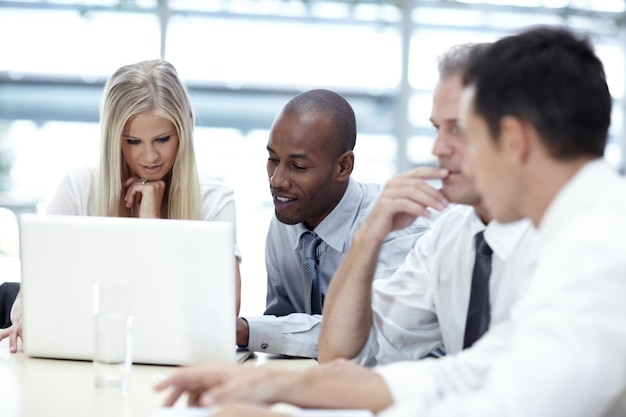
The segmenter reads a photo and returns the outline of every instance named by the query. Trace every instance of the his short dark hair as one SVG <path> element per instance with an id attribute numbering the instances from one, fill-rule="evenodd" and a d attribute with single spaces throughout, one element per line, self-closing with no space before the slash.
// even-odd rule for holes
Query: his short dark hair
<path id="1" fill-rule="evenodd" d="M 336 156 L 355 148 L 357 131 L 355 114 L 353 109 L 346 99 L 337 93 L 330 90 L 322 89 L 314 89 L 301 93 L 295 97 L 286 104 L 283 110 L 286 113 L 294 113 L 301 114 L 313 111 L 328 115 L 331 120 L 332 131 L 334 136 L 330 142 L 334 144 Z"/>
<path id="2" fill-rule="evenodd" d="M 473 85 L 475 89 L 474 106 L 476 113 L 485 119 L 492 137 L 497 141 L 500 134 L 500 121 L 504 116 L 511 115 L 532 124 L 539 134 L 552 157 L 559 159 L 571 159 L 582 156 L 601 157 L 604 153 L 610 121 L 612 101 L 602 63 L 596 55 L 588 38 L 563 27 L 537 26 L 519 34 L 502 38 L 489 47 L 472 55 L 464 75 L 464 85 Z"/>

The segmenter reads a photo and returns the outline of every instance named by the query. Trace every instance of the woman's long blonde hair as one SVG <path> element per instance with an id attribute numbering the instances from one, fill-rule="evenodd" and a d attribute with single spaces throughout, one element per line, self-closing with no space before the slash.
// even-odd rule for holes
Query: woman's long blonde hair
<path id="1" fill-rule="evenodd" d="M 177 219 L 202 219 L 202 208 L 200 190 L 193 143 L 193 133 L 195 118 L 188 92 L 178 76 L 175 67 L 165 60 L 155 59 L 124 66 L 118 69 L 108 80 L 105 87 L 101 113 L 101 150 L 100 163 L 92 192 L 96 216 L 132 217 L 132 212 L 125 206 L 123 198 L 125 194 L 122 184 L 130 175 L 130 171 L 122 153 L 122 136 L 126 123 L 138 114 L 149 111 L 172 122 L 176 129 L 179 141 L 176 158 L 170 173 L 163 179 L 167 182 L 168 210 L 168 218 Z"/>

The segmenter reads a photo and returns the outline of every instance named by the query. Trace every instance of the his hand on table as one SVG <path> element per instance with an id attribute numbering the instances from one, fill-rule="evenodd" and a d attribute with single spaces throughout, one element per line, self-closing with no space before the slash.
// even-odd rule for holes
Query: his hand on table
<path id="1" fill-rule="evenodd" d="M 219 409 L 220 410 L 210 415 L 213 417 L 288 417 L 287 415 L 279 412 L 269 410 L 268 408 L 259 406 L 254 406 L 238 404 L 231 404 Z"/>
<path id="2" fill-rule="evenodd" d="M 173 406 L 183 393 L 188 393 L 188 406 L 200 406 L 209 407 L 221 404 L 235 403 L 270 404 L 279 401 L 278 395 L 288 381 L 297 372 L 276 371 L 266 367 L 245 367 L 235 364 L 210 364 L 206 365 L 184 368 L 155 386 L 156 391 L 160 391 L 170 388 L 172 391 L 165 401 L 164 406 Z"/>
<path id="3" fill-rule="evenodd" d="M 165 406 L 172 406 L 183 393 L 187 393 L 189 406 L 210 407 L 235 403 L 266 405 L 277 403 L 286 403 L 305 408 L 343 408 L 368 409 L 377 412 L 391 405 L 393 401 L 384 380 L 375 372 L 344 360 L 336 360 L 303 372 L 272 369 L 266 366 L 252 367 L 244 367 L 234 364 L 214 364 L 185 368 L 155 386 L 157 392 L 171 387 L 172 391 L 165 402 Z"/>
<path id="4" fill-rule="evenodd" d="M 11 310 L 11 320 L 13 324 L 9 327 L 5 329 L 0 329 L 0 341 L 8 337 L 9 337 L 9 344 L 11 353 L 17 353 L 18 339 L 22 339 L 21 308 L 21 298 L 19 292 Z"/>
<path id="5" fill-rule="evenodd" d="M 249 343 L 249 327 L 248 323 L 246 319 L 239 316 L 236 320 L 236 344 L 240 347 L 247 347 Z"/>

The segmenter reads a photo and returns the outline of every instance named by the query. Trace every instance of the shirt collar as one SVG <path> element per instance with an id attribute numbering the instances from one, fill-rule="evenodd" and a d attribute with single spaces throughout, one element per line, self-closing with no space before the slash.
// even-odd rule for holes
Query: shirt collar
<path id="1" fill-rule="evenodd" d="M 500 259 L 505 260 L 513 253 L 526 232 L 533 227 L 530 219 L 525 218 L 514 222 L 506 223 L 501 223 L 496 221 L 492 221 L 485 227 L 485 239 L 494 252 Z"/>
<path id="2" fill-rule="evenodd" d="M 543 235 L 552 235 L 561 228 L 566 226 L 570 222 L 571 218 L 578 216 L 580 212 L 584 212 L 607 192 L 613 192 L 608 179 L 612 176 L 617 177 L 617 174 L 604 159 L 599 159 L 589 162 L 579 169 L 573 177 L 561 189 L 549 205 L 543 217 L 539 226 L 540 233 Z M 597 186 L 601 184 L 604 186 Z"/>
<path id="3" fill-rule="evenodd" d="M 355 180 L 349 178 L 347 189 L 339 202 L 336 206 L 320 223 L 314 230 L 314 233 L 320 237 L 327 244 L 337 251 L 342 252 L 344 248 L 346 239 L 349 233 L 363 200 L 364 193 Z M 294 248 L 299 247 L 301 235 L 310 230 L 305 227 L 303 223 L 296 224 L 297 232 L 296 234 L 297 240 L 294 244 Z"/>
<path id="4" fill-rule="evenodd" d="M 527 231 L 532 227 L 532 222 L 528 219 L 523 219 L 518 221 L 507 223 L 501 223 L 495 220 L 485 225 L 476 211 L 472 209 L 472 215 L 470 218 L 471 225 L 470 226 L 472 235 L 484 230 L 484 234 L 485 240 L 498 258 L 505 260 L 511 256 L 519 242 Z"/>

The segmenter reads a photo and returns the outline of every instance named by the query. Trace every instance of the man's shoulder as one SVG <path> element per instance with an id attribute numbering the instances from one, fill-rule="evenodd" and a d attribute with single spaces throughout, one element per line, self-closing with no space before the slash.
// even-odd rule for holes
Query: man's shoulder
<path id="1" fill-rule="evenodd" d="M 468 225 L 478 220 L 477 215 L 473 206 L 462 204 L 451 204 L 447 209 L 439 213 L 435 220 L 433 222 L 434 227 L 441 228 L 456 228 Z"/>
<path id="2" fill-rule="evenodd" d="M 358 185 L 363 191 L 365 193 L 368 195 L 372 195 L 376 198 L 380 192 L 381 192 L 383 188 L 382 184 L 378 183 L 370 182 L 363 182 L 355 180 L 354 179 L 354 183 Z"/>
<path id="3" fill-rule="evenodd" d="M 347 235 L 352 235 L 370 212 L 379 196 L 382 188 L 379 184 L 362 182 L 350 178 L 350 182 L 347 189 L 338 205 L 334 208 L 330 214 L 325 217 L 318 227 L 319 230 L 327 234 L 344 233 Z"/>
<path id="4" fill-rule="evenodd" d="M 445 239 L 458 239 L 460 235 L 459 232 L 465 229 L 470 229 L 475 227 L 475 223 L 479 221 L 473 207 L 468 205 L 460 204 L 454 204 L 438 215 L 435 221 L 432 222 L 431 228 L 423 238 L 438 240 Z"/>

